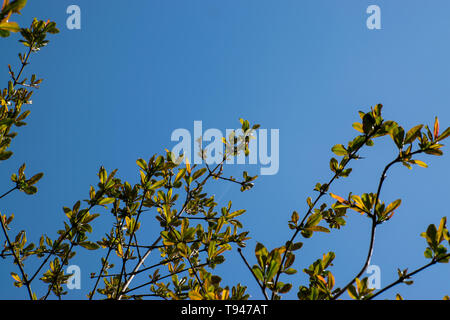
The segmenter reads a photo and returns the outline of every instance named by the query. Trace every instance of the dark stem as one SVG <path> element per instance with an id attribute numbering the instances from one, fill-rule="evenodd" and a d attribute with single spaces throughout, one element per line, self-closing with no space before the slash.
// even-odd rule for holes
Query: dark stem
<path id="1" fill-rule="evenodd" d="M 50 293 L 52 288 L 55 284 L 57 280 L 58 276 L 65 264 L 67 264 L 69 256 L 72 250 L 75 245 L 73 241 L 72 241 L 70 247 L 61 263 L 61 264 L 56 273 L 56 275 L 53 280 L 51 284 L 50 284 L 47 292 L 43 299 L 44 300 L 46 300 L 48 297 Z M 62 296 L 58 295 L 58 298 L 61 299 L 61 297 Z"/>
<path id="2" fill-rule="evenodd" d="M 92 300 L 97 288 L 101 277 L 104 271 L 106 265 L 108 261 L 109 256 L 112 250 L 112 247 L 109 247 L 108 250 L 107 254 L 103 263 L 98 277 L 97 278 L 96 282 L 92 291 L 91 292 L 90 297 L 89 295 L 89 300 Z"/>
<path id="3" fill-rule="evenodd" d="M 8 191 L 2 195 L 0 196 L 0 200 L 1 199 L 9 194 L 15 190 L 19 189 L 18 188 L 17 186 L 13 188 Z"/>
<path id="4" fill-rule="evenodd" d="M 125 293 L 128 292 L 127 289 L 142 265 L 147 258 L 162 239 L 160 235 L 150 247 L 138 262 L 131 273 L 130 272 L 131 277 L 127 281 L 121 291 Z M 223 157 L 222 161 L 212 170 L 207 166 L 209 173 L 199 185 L 195 189 L 199 188 L 204 185 L 217 169 L 222 168 L 223 164 L 227 157 Z M 186 198 L 182 207 L 180 211 L 177 215 L 177 218 L 180 217 L 183 212 L 185 212 L 187 206 L 191 198 L 191 191 L 189 186 L 186 192 Z M 119 295 L 119 300 L 121 298 Z"/>
<path id="5" fill-rule="evenodd" d="M 134 291 L 141 288 L 154 283 L 160 280 L 162 280 L 166 278 L 168 278 L 176 274 L 177 274 L 190 270 L 191 268 L 189 267 L 167 275 L 150 281 L 133 288 L 126 290 L 128 291 L 123 292 L 123 294 L 126 294 L 132 291 Z M 198 267 L 203 267 L 208 265 L 208 263 L 204 263 L 197 266 Z"/>
<path id="6" fill-rule="evenodd" d="M 21 264 L 21 262 L 15 252 L 14 248 L 11 243 L 9 236 L 7 232 L 6 227 L 3 220 L 3 216 L 0 215 L 0 220 L 2 229 L 6 239 L 9 247 L 20 270 L 22 277 L 23 281 L 22 281 L 25 285 L 27 289 L 29 296 L 30 300 L 33 300 L 33 296 L 30 283 Z"/>
<path id="7" fill-rule="evenodd" d="M 382 173 L 379 182 L 376 195 L 373 212 L 371 218 L 372 218 L 371 231 L 370 242 L 367 257 L 361 269 L 355 277 L 342 289 L 333 297 L 333 300 L 337 299 L 340 296 L 356 281 L 356 279 L 361 277 L 367 268 L 370 264 L 371 258 L 373 254 L 374 245 L 375 239 L 375 234 L 376 228 L 379 223 L 377 220 L 377 216 L 376 211 L 377 206 L 382 187 L 386 177 L 387 172 L 393 164 L 403 161 L 399 154 L 394 160 L 387 164 Z M 418 150 L 410 154 L 413 155 L 422 152 L 422 150 Z"/>
<path id="8" fill-rule="evenodd" d="M 54 255 L 59 246 L 66 238 L 68 234 L 70 234 L 78 224 L 84 217 L 84 215 L 82 215 L 72 224 L 71 228 L 59 237 L 57 241 L 53 244 L 51 251 L 49 252 L 47 256 L 38 268 L 32 277 L 31 276 L 30 282 L 34 280 L 35 277 L 39 274 L 40 270 L 44 267 L 51 256 Z M 87 210 L 85 214 L 89 212 L 95 205 L 96 204 L 91 204 L 89 208 Z M 100 198 L 103 196 L 103 192 L 100 192 L 98 198 Z"/>
<path id="9" fill-rule="evenodd" d="M 21 69 L 20 70 L 17 76 L 17 77 L 14 78 L 14 86 L 18 84 L 20 77 L 25 67 L 28 63 L 29 58 L 32 52 L 32 49 L 34 45 L 34 41 L 33 43 L 31 43 L 28 51 L 25 57 L 25 59 L 22 63 Z"/>
<path id="10" fill-rule="evenodd" d="M 269 299 L 266 292 L 265 287 L 265 286 L 261 284 L 259 280 L 254 273 L 252 269 L 248 263 L 245 257 L 243 256 L 241 248 L 238 248 L 237 250 L 244 262 L 247 267 L 252 274 L 260 288 L 266 300 L 270 300 Z"/>
<path id="11" fill-rule="evenodd" d="M 317 196 L 315 200 L 309 208 L 296 230 L 287 243 L 292 244 L 300 231 L 301 231 L 307 218 L 311 213 L 313 209 L 317 203 L 326 193 L 325 191 L 320 191 L 319 195 Z M 351 153 L 345 163 L 343 163 L 342 170 L 344 170 L 346 166 L 351 160 L 355 158 L 356 154 L 362 147 L 366 142 L 372 138 L 372 136 L 376 134 L 378 127 L 376 127 L 371 135 L 366 136 L 364 141 L 359 148 L 358 148 Z M 274 288 L 276 288 L 282 270 L 281 266 L 284 264 L 287 254 L 289 250 L 285 250 L 281 261 L 280 268 L 277 272 L 274 284 Z M 328 187 L 325 189 L 329 190 L 330 185 L 338 178 L 340 172 L 336 172 L 334 175 L 326 185 Z M 272 291 L 271 300 L 273 300 L 275 295 L 275 291 L 276 290 Z"/>
<path id="12" fill-rule="evenodd" d="M 126 264 L 126 263 L 128 259 L 128 255 L 130 251 L 130 247 L 133 237 L 135 233 L 137 224 L 139 219 L 142 212 L 143 204 L 145 200 L 147 191 L 149 191 L 145 188 L 144 187 L 142 197 L 136 218 L 136 222 L 135 226 L 132 231 L 129 238 L 129 242 L 124 256 L 122 262 L 122 267 L 119 279 L 119 284 L 118 282 L 116 297 L 120 300 L 122 296 L 122 292 L 127 289 L 126 288 L 126 287 L 122 289 L 120 288 L 121 286 L 122 278 L 125 272 Z M 144 186 L 148 179 L 148 175 L 153 176 L 153 173 L 148 173 L 144 182 Z M 125 279 L 125 284 L 127 284 L 129 280 Z M 138 261 L 142 261 L 141 257 Z"/>
<path id="13" fill-rule="evenodd" d="M 433 258 L 433 260 L 429 263 L 399 278 L 399 279 L 390 284 L 369 297 L 368 297 L 364 300 L 370 300 L 381 294 L 386 291 L 395 286 L 401 283 L 403 283 L 404 280 L 409 278 L 422 271 L 439 262 L 450 257 L 450 254 L 447 254 L 438 259 Z"/>

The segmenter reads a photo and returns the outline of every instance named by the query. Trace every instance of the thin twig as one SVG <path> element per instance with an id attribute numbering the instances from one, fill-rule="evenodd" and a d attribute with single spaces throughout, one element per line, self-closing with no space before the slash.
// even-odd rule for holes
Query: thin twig
<path id="1" fill-rule="evenodd" d="M 1 199 L 6 196 L 10 193 L 13 192 L 13 191 L 18 189 L 17 185 L 16 187 L 13 188 L 6 192 L 2 195 L 0 196 L 0 200 Z"/>
<path id="2" fill-rule="evenodd" d="M 127 289 L 125 288 L 120 289 L 121 285 L 122 277 L 125 272 L 126 267 L 126 263 L 128 259 L 128 254 L 130 250 L 130 245 L 132 241 L 133 237 L 135 233 L 137 224 L 139 219 L 142 212 L 143 204 L 145 200 L 147 191 L 148 191 L 146 187 L 145 189 L 144 187 L 142 197 L 136 218 L 135 226 L 132 231 L 130 235 L 128 246 L 126 250 L 125 255 L 123 256 L 121 273 L 119 278 L 119 282 L 117 286 L 117 291 L 116 295 L 118 299 L 119 301 L 123 295 L 120 293 Z M 146 178 L 144 182 L 144 186 L 148 179 L 148 175 L 153 176 L 153 172 L 149 172 L 146 176 Z M 129 283 L 129 280 L 125 279 L 125 283 Z M 143 259 L 139 259 L 140 262 Z"/>
<path id="3" fill-rule="evenodd" d="M 100 279 L 105 269 L 105 267 L 108 261 L 109 256 L 112 250 L 112 247 L 109 247 L 108 250 L 107 254 L 102 265 L 102 267 L 95 283 L 94 287 L 89 296 L 89 300 L 92 300 L 98 286 L 99 282 Z"/>
<path id="4" fill-rule="evenodd" d="M 342 289 L 335 295 L 333 296 L 333 300 L 337 299 L 340 296 L 355 282 L 357 278 L 360 278 L 370 264 L 371 259 L 373 255 L 374 246 L 375 240 L 375 234 L 376 228 L 378 224 L 376 210 L 380 195 L 382 187 L 386 177 L 387 172 L 391 166 L 397 163 L 403 161 L 399 154 L 396 158 L 386 165 L 380 177 L 379 183 L 377 189 L 376 197 L 375 199 L 373 212 L 371 218 L 372 218 L 371 231 L 370 242 L 367 256 L 365 261 L 361 269 L 355 277 Z M 421 150 L 417 150 L 410 154 L 412 155 L 423 152 Z"/>
<path id="5" fill-rule="evenodd" d="M 44 300 L 46 300 L 52 290 L 52 287 L 55 285 L 58 278 L 58 276 L 65 264 L 67 264 L 69 257 L 70 253 L 75 245 L 74 241 L 73 243 L 72 241 L 70 247 L 61 263 L 61 264 L 56 272 L 53 280 L 49 286 L 49 287 L 46 294 L 43 299 Z M 59 294 L 57 298 L 61 298 Z"/>
<path id="6" fill-rule="evenodd" d="M 307 218 L 312 212 L 313 208 L 315 207 L 317 203 L 326 193 L 325 191 L 321 190 L 319 194 L 315 200 L 309 208 L 307 212 L 304 216 L 296 230 L 287 243 L 292 244 L 300 231 L 302 230 Z M 347 165 L 351 161 L 349 160 L 355 159 L 356 154 L 362 147 L 366 142 L 372 138 L 372 136 L 376 134 L 378 127 L 375 127 L 371 135 L 367 135 L 364 141 L 359 148 L 358 148 L 351 153 L 348 158 L 342 166 L 343 171 Z M 280 268 L 277 272 L 274 284 L 274 288 L 276 288 L 282 270 L 281 266 L 284 264 L 287 254 L 289 250 L 285 250 L 281 261 Z M 330 186 L 338 177 L 340 172 L 336 172 L 330 180 L 326 185 L 326 189 L 328 190 Z M 271 298 L 273 300 L 275 296 L 275 289 L 272 293 Z"/>
<path id="7" fill-rule="evenodd" d="M 0 220 L 2 229 L 6 239 L 9 247 L 14 256 L 15 261 L 17 264 L 20 270 L 23 279 L 22 283 L 24 283 L 27 289 L 29 296 L 30 300 L 33 300 L 33 294 L 31 288 L 30 281 L 29 281 L 25 272 L 21 264 L 21 262 L 15 252 L 6 229 L 5 223 L 3 218 L 4 217 L 0 215 Z"/>
<path id="8" fill-rule="evenodd" d="M 259 280 L 254 273 L 252 269 L 248 263 L 245 257 L 243 256 L 241 248 L 238 248 L 237 250 L 244 262 L 247 267 L 252 274 L 260 288 L 266 300 L 270 300 L 269 299 L 266 292 L 264 285 L 261 285 L 261 284 Z"/>
<path id="9" fill-rule="evenodd" d="M 130 274 L 131 276 L 127 281 L 121 291 L 127 293 L 127 289 L 137 273 L 144 262 L 152 252 L 154 247 L 163 239 L 160 235 L 153 243 L 136 265 L 133 270 Z M 226 159 L 225 155 L 221 162 L 212 170 L 208 169 L 209 173 L 204 179 L 195 189 L 197 189 L 203 186 L 217 169 L 223 167 L 223 164 Z M 190 200 L 191 196 L 191 191 L 189 187 L 186 191 L 186 198 L 184 203 L 180 211 L 177 215 L 177 218 L 180 217 L 183 212 L 185 212 L 187 206 Z M 122 298 L 119 296 L 119 300 Z"/>
<path id="10" fill-rule="evenodd" d="M 95 205 L 96 204 L 91 204 L 89 208 L 87 210 L 84 215 L 81 216 L 73 223 L 70 229 L 65 232 L 58 238 L 53 245 L 51 250 L 30 279 L 30 282 L 34 280 L 35 277 L 39 274 L 40 270 L 44 267 L 51 256 L 54 255 L 58 248 L 61 243 L 65 240 L 66 240 L 67 235 L 71 233 L 78 224 L 84 217 L 85 214 L 87 214 Z M 98 194 L 100 194 L 99 198 L 104 194 L 100 193 Z"/>
<path id="11" fill-rule="evenodd" d="M 448 254 L 443 256 L 438 259 L 434 259 L 429 263 L 407 274 L 403 276 L 399 277 L 399 279 L 393 282 L 387 286 L 382 289 L 381 289 L 374 294 L 366 298 L 365 300 L 370 300 L 381 294 L 386 291 L 395 286 L 398 284 L 403 283 L 405 279 L 407 279 L 420 272 L 437 263 L 441 261 L 450 257 L 450 254 Z"/>
<path id="12" fill-rule="evenodd" d="M 178 274 L 187 271 L 191 269 L 191 267 L 190 267 L 165 275 L 167 276 L 160 277 L 158 278 L 145 283 L 133 288 L 129 289 L 121 294 L 126 294 L 132 291 L 134 291 L 141 288 L 154 283 L 160 280 L 162 280 L 166 278 L 168 278 L 176 274 Z M 204 264 L 200 264 L 196 267 L 201 267 L 209 265 L 209 263 L 202 263 Z"/>

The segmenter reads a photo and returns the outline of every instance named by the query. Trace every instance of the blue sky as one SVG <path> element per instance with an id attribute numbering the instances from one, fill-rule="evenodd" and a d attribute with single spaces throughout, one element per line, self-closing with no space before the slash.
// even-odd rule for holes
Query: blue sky
<path id="1" fill-rule="evenodd" d="M 43 171 L 46 175 L 39 183 L 39 193 L 31 198 L 19 192 L 2 200 L 2 213 L 15 213 L 14 230 L 28 229 L 28 239 L 37 241 L 43 232 L 52 236 L 63 220 L 62 206 L 72 206 L 77 200 L 87 198 L 90 185 L 96 185 L 99 166 L 104 165 L 109 171 L 118 167 L 120 177 L 131 182 L 138 182 L 137 157 L 147 158 L 175 145 L 169 138 L 176 128 L 193 129 L 194 120 L 202 120 L 204 128 L 238 128 L 240 116 L 267 129 L 280 129 L 280 168 L 276 175 L 260 177 L 251 191 L 244 193 L 224 182 L 210 188 L 224 204 L 231 198 L 234 207 L 248 209 L 243 221 L 252 238 L 244 252 L 252 265 L 254 245 L 258 240 L 270 248 L 282 245 L 290 235 L 287 223 L 293 210 L 305 213 L 307 196 L 314 196 L 313 186 L 330 178 L 329 163 L 332 145 L 346 142 L 357 134 L 350 125 L 359 119 L 357 112 L 383 102 L 384 119 L 396 120 L 407 129 L 419 123 L 432 124 L 435 116 L 439 117 L 442 130 L 450 124 L 450 38 L 449 1 L 417 1 L 247 0 L 137 1 L 130 5 L 123 1 L 104 1 L 31 0 L 17 21 L 26 25 L 35 17 L 56 21 L 62 33 L 51 37 L 51 44 L 33 57 L 27 71 L 46 79 L 41 88 L 35 95 L 28 126 L 21 128 L 12 148 L 14 156 L 2 166 L 2 190 L 10 189 L 9 176 L 25 161 L 29 173 Z M 438 224 L 441 217 L 448 214 L 449 181 L 448 154 L 443 157 L 420 157 L 431 167 L 408 170 L 400 165 L 391 170 L 382 192 L 382 201 L 389 202 L 401 197 L 404 202 L 391 221 L 379 227 L 372 263 L 381 267 L 381 285 L 385 286 L 397 278 L 396 268 L 414 269 L 428 262 L 423 256 L 425 241 L 420 235 L 430 223 Z M 359 270 L 368 251 L 370 220 L 349 211 L 346 225 L 342 230 L 304 240 L 304 247 L 297 255 L 295 267 L 301 270 L 330 250 L 337 254 L 333 270 L 338 286 L 344 286 Z M 382 168 L 396 156 L 394 143 L 387 138 L 362 152 L 366 160 L 354 163 L 351 177 L 337 182 L 331 191 L 337 194 L 375 192 Z M 398 291 L 407 299 L 440 299 L 450 292 L 449 265 L 437 265 L 415 277 L 413 286 L 400 285 L 379 297 L 392 299 Z M 247 283 L 253 299 L 263 298 L 237 253 L 227 253 L 227 264 L 217 269 L 226 284 Z M 80 265 L 82 272 L 82 290 L 70 290 L 68 298 L 83 298 L 93 284 L 88 275 L 99 270 L 99 255 L 81 251 L 70 263 Z M 7 63 L 17 66 L 17 53 L 23 50 L 15 35 L 1 42 L 1 81 L 7 83 Z M 0 262 L 0 298 L 26 299 L 26 290 L 14 289 L 9 272 L 16 271 L 9 262 Z M 71 3 L 81 6 L 82 30 L 68 30 L 66 9 Z M 380 6 L 382 30 L 368 30 L 366 8 L 373 4 Z M 235 166 L 225 168 L 236 176 L 242 169 L 258 175 L 260 166 Z M 300 283 L 307 279 L 301 271 L 291 278 L 295 285 L 287 298 L 294 298 Z M 106 215 L 97 221 L 97 240 L 109 227 Z M 148 242 L 157 237 L 151 233 Z"/>

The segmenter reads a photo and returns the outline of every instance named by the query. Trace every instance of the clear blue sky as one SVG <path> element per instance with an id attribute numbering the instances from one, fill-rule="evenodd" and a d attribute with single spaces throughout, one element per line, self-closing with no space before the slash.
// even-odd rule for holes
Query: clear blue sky
<path id="1" fill-rule="evenodd" d="M 87 198 L 89 186 L 97 183 L 96 173 L 102 164 L 110 171 L 119 167 L 119 177 L 134 182 L 138 181 L 137 158 L 146 158 L 174 146 L 169 137 L 176 128 L 193 129 L 193 120 L 202 120 L 204 128 L 237 128 L 240 116 L 265 128 L 280 130 L 280 168 L 276 175 L 260 177 L 251 192 L 242 193 L 222 182 L 211 189 L 224 204 L 231 198 L 235 207 L 248 209 L 243 221 L 252 238 L 244 252 L 252 265 L 254 244 L 259 240 L 271 248 L 282 245 L 290 235 L 287 223 L 293 210 L 305 213 L 307 196 L 314 196 L 313 185 L 329 179 L 330 147 L 337 143 L 345 143 L 356 134 L 350 125 L 359 119 L 357 110 L 366 110 L 377 103 L 384 103 L 384 118 L 395 120 L 408 129 L 418 123 L 431 124 L 437 115 L 444 130 L 450 123 L 450 4 L 447 0 L 409 1 L 237 0 L 105 1 L 31 0 L 17 21 L 27 25 L 33 17 L 55 20 L 61 31 L 42 52 L 34 56 L 28 70 L 46 79 L 41 88 L 35 95 L 28 126 L 20 128 L 12 147 L 14 157 L 2 164 L 1 189 L 10 189 L 9 176 L 26 160 L 29 173 L 44 171 L 46 176 L 39 183 L 39 193 L 31 198 L 19 192 L 2 200 L 1 213 L 16 214 L 15 230 L 27 229 L 29 239 L 37 242 L 41 233 L 53 234 L 65 218 L 61 208 Z M 385 286 L 397 278 L 396 268 L 414 269 L 428 262 L 423 256 L 425 241 L 420 235 L 430 223 L 439 223 L 440 217 L 448 215 L 449 154 L 440 157 L 421 157 L 431 167 L 408 170 L 400 165 L 391 170 L 381 195 L 386 203 L 402 197 L 403 204 L 389 223 L 379 226 L 372 263 L 381 267 L 381 285 Z M 328 251 L 334 251 L 337 256 L 332 270 L 340 287 L 359 271 L 369 244 L 370 220 L 349 211 L 346 227 L 327 235 L 318 234 L 307 241 L 297 256 L 295 267 L 300 271 Z M 351 177 L 340 181 L 330 191 L 339 194 L 374 192 L 383 166 L 395 157 L 395 145 L 387 139 L 362 153 L 368 159 L 354 164 Z M 415 278 L 414 286 L 399 285 L 379 298 L 393 298 L 398 291 L 407 299 L 440 299 L 450 292 L 449 265 L 436 265 Z M 251 276 L 234 250 L 226 255 L 228 264 L 217 269 L 225 284 L 248 283 L 252 298 L 262 298 Z M 69 291 L 69 298 L 82 298 L 93 286 L 88 274 L 99 270 L 99 255 L 81 251 L 70 263 L 80 265 L 82 272 L 82 291 Z M 7 81 L 7 63 L 17 66 L 17 52 L 24 50 L 14 37 L 1 41 L 0 78 L 4 86 Z M 17 271 L 9 261 L 0 261 L 0 298 L 27 298 L 25 289 L 14 289 L 9 272 Z M 373 3 L 381 7 L 382 30 L 368 30 L 366 8 Z M 82 30 L 68 30 L 66 8 L 72 4 L 81 6 Z M 230 175 L 245 169 L 251 174 L 259 174 L 259 166 L 227 166 Z M 295 284 L 288 298 L 295 298 L 299 283 L 308 279 L 301 273 L 290 277 Z M 109 217 L 97 220 L 97 240 L 108 228 Z M 149 234 L 148 241 L 155 238 L 156 234 Z"/>

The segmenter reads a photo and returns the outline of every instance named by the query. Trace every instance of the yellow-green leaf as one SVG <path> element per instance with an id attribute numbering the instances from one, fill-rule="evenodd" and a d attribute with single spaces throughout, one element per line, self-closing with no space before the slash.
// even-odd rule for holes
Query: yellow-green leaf
<path id="1" fill-rule="evenodd" d="M 420 130 L 422 129 L 423 125 L 421 124 L 410 129 L 407 133 L 405 139 L 404 144 L 409 144 L 413 142 L 420 134 Z"/>
<path id="2" fill-rule="evenodd" d="M 330 193 L 330 196 L 335 199 L 339 202 L 344 204 L 348 204 L 348 201 L 347 201 L 343 198 L 339 196 L 332 193 Z"/>
<path id="3" fill-rule="evenodd" d="M 11 275 L 15 281 L 20 282 L 22 282 L 21 278 L 15 273 L 13 272 L 11 272 Z"/>
<path id="4" fill-rule="evenodd" d="M 356 130 L 361 133 L 364 133 L 363 128 L 361 123 L 357 122 L 356 122 L 352 124 L 352 127 Z"/>
<path id="5" fill-rule="evenodd" d="M 385 215 L 397 209 L 401 204 L 401 199 L 398 199 L 388 205 L 384 213 Z"/>
<path id="6" fill-rule="evenodd" d="M 195 291 L 190 291 L 189 294 L 189 298 L 192 300 L 203 300 L 203 297 L 199 292 Z"/>
<path id="7" fill-rule="evenodd" d="M 117 255 L 121 258 L 123 257 L 123 248 L 121 244 L 120 243 L 117 245 L 117 249 L 116 251 Z"/>
<path id="8" fill-rule="evenodd" d="M 191 172 L 191 168 L 190 163 L 188 158 L 186 158 L 186 169 L 190 176 Z"/>
<path id="9" fill-rule="evenodd" d="M 437 139 L 439 135 L 439 122 L 438 117 L 435 117 L 434 130 L 433 134 L 435 139 Z"/>
<path id="10" fill-rule="evenodd" d="M 307 231 L 320 232 L 324 232 L 329 233 L 330 231 L 330 230 L 322 226 L 313 226 L 309 227 L 303 229 Z"/>
<path id="11" fill-rule="evenodd" d="M 343 145 L 342 144 L 338 144 L 334 146 L 333 145 L 332 150 L 331 148 L 332 152 L 339 156 L 343 156 L 347 155 L 347 151 Z"/>
<path id="12" fill-rule="evenodd" d="M 19 25 L 15 22 L 0 22 L 0 29 L 5 30 L 12 32 L 19 32 L 20 30 L 20 29 Z"/>
<path id="13" fill-rule="evenodd" d="M 160 180 L 154 183 L 150 188 L 151 189 L 156 189 L 164 185 L 165 184 L 165 180 L 163 179 L 161 180 Z"/>
<path id="14" fill-rule="evenodd" d="M 420 160 L 411 160 L 410 162 L 415 164 L 421 167 L 426 168 L 429 166 L 424 162 Z"/>
<path id="15" fill-rule="evenodd" d="M 185 168 L 181 168 L 178 172 L 175 178 L 174 183 L 175 183 L 182 179 L 184 176 L 186 172 L 186 169 Z"/>

